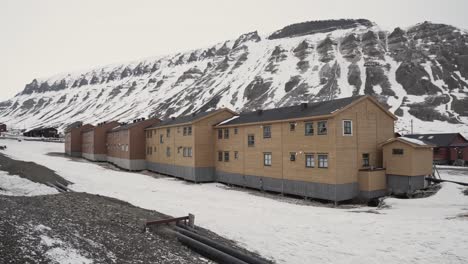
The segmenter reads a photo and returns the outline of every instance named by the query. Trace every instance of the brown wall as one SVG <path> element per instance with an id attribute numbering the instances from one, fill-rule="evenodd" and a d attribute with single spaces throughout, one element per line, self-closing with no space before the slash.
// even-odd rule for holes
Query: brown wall
<path id="1" fill-rule="evenodd" d="M 92 130 L 82 133 L 82 152 L 90 154 L 107 154 L 107 148 L 106 144 L 107 136 L 107 131 L 119 125 L 119 122 L 113 121 L 108 123 L 102 124 L 97 126 Z"/>
<path id="2" fill-rule="evenodd" d="M 369 156 L 370 167 L 382 167 L 382 149 L 378 145 L 389 139 L 394 137 L 394 119 L 386 113 L 374 103 L 370 100 L 363 100 L 349 108 L 345 111 L 339 114 L 335 119 L 337 128 L 336 138 L 337 172 L 338 183 L 346 183 L 355 182 L 358 176 L 358 171 L 363 168 L 363 162 L 362 155 L 368 152 Z M 343 120 L 352 120 L 353 124 L 353 136 L 343 136 Z"/>
<path id="3" fill-rule="evenodd" d="M 152 118 L 132 124 L 128 128 L 124 129 L 110 130 L 107 133 L 107 155 L 113 157 L 117 158 L 130 159 L 142 159 L 144 160 L 146 156 L 145 151 L 146 144 L 145 139 L 145 128 L 156 124 L 160 122 L 160 120 L 156 118 Z"/>
<path id="4" fill-rule="evenodd" d="M 386 185 L 386 172 L 383 168 L 378 170 L 360 170 L 359 173 L 359 189 L 362 191 L 367 191 L 384 190 L 387 188 Z"/>
<path id="5" fill-rule="evenodd" d="M 432 148 L 417 148 L 405 143 L 394 141 L 383 146 L 384 167 L 386 168 L 387 174 L 394 175 L 411 176 L 415 176 L 430 175 L 432 172 Z M 397 155 L 393 154 L 393 149 L 403 149 L 404 152 L 403 155 Z"/>
<path id="6" fill-rule="evenodd" d="M 217 170 L 225 172 L 302 181 L 325 183 L 352 183 L 358 181 L 358 172 L 362 167 L 362 153 L 370 153 L 370 165 L 376 167 L 382 167 L 382 158 L 381 149 L 377 145 L 394 136 L 394 119 L 373 103 L 369 98 L 359 102 L 333 117 L 318 117 L 305 120 L 293 120 L 271 123 L 244 124 L 237 126 L 238 135 L 234 135 L 234 126 L 221 126 L 216 129 L 230 129 L 230 139 L 218 139 L 215 132 L 216 151 L 214 155 Z M 344 119 L 353 121 L 353 136 L 343 136 L 342 123 Z M 318 135 L 317 121 L 327 120 L 328 128 L 327 135 Z M 305 153 L 315 154 L 315 168 L 306 168 L 305 163 Z M 317 154 L 328 154 L 328 168 L 318 168 L 318 159 Z M 219 162 L 217 158 L 217 151 L 230 151 L 230 162 Z M 314 136 L 305 136 L 304 131 L 306 121 L 314 122 Z M 272 166 L 263 166 L 263 152 L 272 152 Z M 263 125 L 272 125 L 272 138 L 263 139 Z M 247 134 L 255 134 L 255 147 L 247 147 Z M 294 132 L 289 130 L 289 122 L 296 122 L 296 128 Z M 290 161 L 290 152 L 296 152 L 296 161 Z M 238 151 L 239 159 L 234 159 L 234 151 Z"/>
<path id="7" fill-rule="evenodd" d="M 65 153 L 70 154 L 73 152 L 82 152 L 82 144 L 81 140 L 82 138 L 81 133 L 82 131 L 93 127 L 92 125 L 87 124 L 82 126 L 73 128 L 66 132 L 65 137 Z"/>

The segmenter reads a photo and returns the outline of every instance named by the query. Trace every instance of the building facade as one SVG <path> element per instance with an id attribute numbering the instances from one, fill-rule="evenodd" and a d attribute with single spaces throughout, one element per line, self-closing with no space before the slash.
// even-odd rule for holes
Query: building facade
<path id="1" fill-rule="evenodd" d="M 389 112 L 371 97 L 363 96 L 283 108 L 245 113 L 234 119 L 216 126 L 215 155 L 217 181 L 264 190 L 334 201 L 348 200 L 359 196 L 360 191 L 359 180 L 359 170 L 364 169 L 382 167 L 382 149 L 379 144 L 393 137 L 395 116 Z"/>
<path id="2" fill-rule="evenodd" d="M 146 169 L 146 155 L 145 151 L 146 147 L 145 136 L 145 128 L 156 124 L 161 121 L 155 117 L 150 119 L 142 119 L 134 120 L 132 123 L 121 125 L 112 129 L 107 132 L 107 161 L 120 168 L 133 171 L 137 171 Z"/>
<path id="3" fill-rule="evenodd" d="M 152 171 L 177 177 L 196 182 L 207 182 L 214 181 L 215 166 L 213 157 L 214 153 L 214 133 L 213 126 L 220 122 L 229 118 L 237 114 L 228 109 L 220 109 L 214 111 L 195 114 L 168 119 L 156 125 L 146 129 L 146 156 L 147 168 Z"/>
<path id="4" fill-rule="evenodd" d="M 107 148 L 106 144 L 107 136 L 107 132 L 115 127 L 119 126 L 119 123 L 115 121 L 105 123 L 101 123 L 94 127 L 82 130 L 81 136 L 82 148 L 82 157 L 94 161 L 107 161 Z"/>
<path id="5" fill-rule="evenodd" d="M 79 124 L 79 125 L 71 127 L 68 128 L 65 132 L 65 153 L 70 156 L 79 157 L 83 156 L 82 155 L 82 137 L 81 135 L 82 131 L 91 129 L 95 126 L 93 126 L 89 124 L 83 125 Z"/>
<path id="6" fill-rule="evenodd" d="M 444 165 L 448 164 L 451 165 L 457 160 L 462 160 L 466 164 L 468 164 L 468 140 L 459 133 L 441 133 L 437 134 L 416 134 L 404 135 L 407 137 L 416 139 L 421 140 L 429 144 L 434 146 L 433 151 L 433 162 L 436 164 Z"/>

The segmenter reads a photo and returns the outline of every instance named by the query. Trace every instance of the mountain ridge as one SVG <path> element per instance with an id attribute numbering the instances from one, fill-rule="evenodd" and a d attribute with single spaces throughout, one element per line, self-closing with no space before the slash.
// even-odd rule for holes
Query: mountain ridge
<path id="1" fill-rule="evenodd" d="M 376 23 L 364 19 L 312 21 L 289 25 L 268 35 L 259 35 L 257 31 L 248 32 L 235 39 L 220 42 L 212 46 L 124 63 L 115 63 L 82 71 L 60 74 L 47 78 L 35 79 L 13 98 L 0 103 L 0 121 L 13 126 L 33 127 L 44 126 L 56 126 L 62 130 L 67 124 L 82 120 L 95 123 L 111 119 L 126 121 L 143 116 L 159 116 L 163 118 L 198 111 L 202 111 L 224 106 L 240 111 L 286 106 L 306 101 L 319 101 L 356 95 L 369 94 L 374 96 L 400 118 L 396 130 L 409 132 L 411 119 L 417 131 L 427 130 L 432 132 L 457 131 L 468 133 L 468 39 L 466 31 L 448 25 L 425 22 L 403 29 L 395 28 L 392 32 L 381 30 Z"/>

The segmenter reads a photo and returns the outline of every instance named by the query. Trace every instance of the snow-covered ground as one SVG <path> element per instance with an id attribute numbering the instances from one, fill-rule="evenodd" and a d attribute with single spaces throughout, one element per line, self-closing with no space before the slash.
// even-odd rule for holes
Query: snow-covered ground
<path id="1" fill-rule="evenodd" d="M 68 180 L 75 183 L 69 187 L 75 190 L 104 195 L 124 200 L 141 207 L 155 210 L 174 216 L 182 216 L 190 212 L 196 214 L 196 223 L 221 235 L 236 241 L 243 246 L 282 263 L 465 263 L 468 258 L 468 217 L 457 217 L 468 212 L 468 196 L 463 195 L 461 186 L 446 182 L 437 194 L 429 198 L 406 200 L 390 198 L 385 200 L 389 208 L 375 210 L 379 213 L 368 213 L 371 207 L 362 207 L 358 209 L 341 209 L 295 204 L 225 188 L 223 184 L 191 184 L 171 178 L 154 178 L 143 174 L 111 170 L 90 162 L 79 162 L 61 157 L 44 155 L 48 152 L 63 152 L 63 144 L 51 143 L 2 140 L 0 145 L 7 145 L 8 149 L 4 153 L 14 158 L 34 162 L 49 167 Z M 439 171 L 444 179 L 468 182 L 468 171 L 444 169 Z"/>
<path id="2" fill-rule="evenodd" d="M 22 178 L 16 175 L 10 175 L 6 172 L 0 170 L 0 195 L 21 196 L 34 196 L 38 195 L 55 194 L 59 192 L 55 189 L 45 185 L 33 182 L 27 179 Z"/>

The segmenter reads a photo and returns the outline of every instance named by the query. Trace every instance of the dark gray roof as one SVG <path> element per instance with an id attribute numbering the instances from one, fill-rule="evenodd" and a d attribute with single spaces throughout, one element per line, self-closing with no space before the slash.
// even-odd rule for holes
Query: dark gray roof
<path id="1" fill-rule="evenodd" d="M 464 138 L 461 134 L 457 133 L 442 133 L 440 134 L 414 134 L 404 135 L 404 137 L 415 138 L 439 147 L 442 146 L 450 146 L 454 141 L 457 137 L 459 134 L 464 140 Z"/>
<path id="2" fill-rule="evenodd" d="M 214 112 L 219 111 L 217 110 L 212 110 L 212 111 L 196 113 L 190 115 L 180 116 L 172 119 L 172 118 L 167 119 L 157 124 L 150 127 L 148 128 L 152 128 L 166 126 L 170 126 L 180 124 L 193 122 Z"/>
<path id="3" fill-rule="evenodd" d="M 152 119 L 146 119 L 137 122 L 133 122 L 123 125 L 121 125 L 112 129 L 108 131 L 108 133 L 120 131 L 125 130 L 131 129 L 131 128 L 136 126 L 141 125 L 141 123 Z M 152 125 L 148 125 L 144 128 L 151 126 Z"/>
<path id="4" fill-rule="evenodd" d="M 221 125 L 232 125 L 249 123 L 262 122 L 290 119 L 325 115 L 334 113 L 336 111 L 365 96 L 356 96 L 354 97 L 350 97 L 334 100 L 310 103 L 306 104 L 308 106 L 302 105 L 296 105 L 294 106 L 277 108 L 265 110 L 259 110 L 251 112 L 246 112 L 240 113 L 239 117 Z"/>

